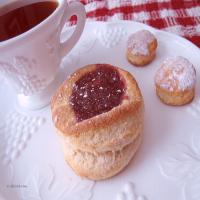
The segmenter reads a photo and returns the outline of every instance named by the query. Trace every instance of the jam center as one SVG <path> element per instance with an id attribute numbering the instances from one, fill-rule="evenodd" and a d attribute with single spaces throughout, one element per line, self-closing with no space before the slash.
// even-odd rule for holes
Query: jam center
<path id="1" fill-rule="evenodd" d="M 125 91 L 125 87 L 124 82 L 115 68 L 109 65 L 103 64 L 98 64 L 95 70 L 91 71 L 84 75 L 78 80 L 75 83 L 73 87 L 72 94 L 70 98 L 70 103 L 72 106 L 75 113 L 76 117 L 79 122 L 83 120 L 88 119 L 106 112 L 117 106 L 121 103 Z"/>

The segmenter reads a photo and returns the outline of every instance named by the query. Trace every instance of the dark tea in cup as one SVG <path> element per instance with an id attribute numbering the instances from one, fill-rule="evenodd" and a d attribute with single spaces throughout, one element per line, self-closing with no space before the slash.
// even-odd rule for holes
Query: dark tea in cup
<path id="1" fill-rule="evenodd" d="M 12 3 L 4 8 L 5 7 L 1 8 L 0 13 L 0 42 L 4 41 L 17 36 L 29 30 L 40 23 L 54 12 L 58 5 L 58 1 L 44 1 L 42 2 L 37 2 L 19 7 L 15 9 L 9 9 L 12 7 Z M 7 13 L 6 10 L 10 10 Z"/>

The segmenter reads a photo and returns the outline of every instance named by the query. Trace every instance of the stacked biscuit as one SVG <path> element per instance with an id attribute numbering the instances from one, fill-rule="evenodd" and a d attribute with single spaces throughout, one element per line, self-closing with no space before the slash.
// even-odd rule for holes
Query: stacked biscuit
<path id="1" fill-rule="evenodd" d="M 70 96 L 73 89 L 74 83 L 87 73 L 95 69 L 95 65 L 90 65 L 79 70 L 63 83 L 53 98 L 51 106 L 53 121 L 60 136 L 64 151 L 65 159 L 75 172 L 80 176 L 95 180 L 105 179 L 114 175 L 121 171 L 130 161 L 141 143 L 141 137 L 143 126 L 143 115 L 144 105 L 142 96 L 136 81 L 131 74 L 118 68 L 117 69 L 120 74 L 126 82 L 126 90 L 124 95 L 125 97 L 120 104 L 109 111 L 82 121 L 78 122 L 74 113 L 73 108 L 70 104 Z"/>

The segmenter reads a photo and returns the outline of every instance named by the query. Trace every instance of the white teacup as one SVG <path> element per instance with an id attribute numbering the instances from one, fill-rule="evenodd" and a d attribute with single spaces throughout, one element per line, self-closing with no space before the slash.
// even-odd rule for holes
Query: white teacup
<path id="1" fill-rule="evenodd" d="M 85 13 L 84 6 L 80 3 L 72 3 L 68 5 L 65 0 L 57 0 L 59 4 L 55 11 L 48 17 L 42 21 L 42 22 L 26 32 L 10 39 L 0 42 L 0 73 L 5 76 L 16 92 L 19 104 L 24 107 L 32 109 L 37 109 L 47 105 L 50 101 L 51 96 L 60 83 L 59 78 L 60 64 L 62 59 L 73 47 L 77 42 L 81 35 L 85 24 Z M 65 23 L 72 15 L 77 15 L 77 25 L 75 30 L 71 37 L 66 41 L 61 41 L 62 35 L 62 30 Z M 10 5 L 21 7 L 22 5 L 45 1 L 46 0 L 20 0 Z"/>

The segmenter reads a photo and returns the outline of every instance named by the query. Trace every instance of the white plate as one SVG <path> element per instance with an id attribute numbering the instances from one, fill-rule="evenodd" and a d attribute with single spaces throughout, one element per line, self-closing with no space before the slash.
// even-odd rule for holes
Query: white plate
<path id="1" fill-rule="evenodd" d="M 15 105 L 15 98 L 12 93 L 12 91 L 7 85 L 5 80 L 0 79 L 0 97 L 1 101 L 0 108 L 0 191 L 2 198 L 9 200 L 101 200 L 111 200 L 164 200 L 175 199 L 196 200 L 200 200 L 200 76 L 200 50 L 188 41 L 180 37 L 161 31 L 152 28 L 143 24 L 131 22 L 103 23 L 97 22 L 87 23 L 84 33 L 78 44 L 68 56 L 64 59 L 63 67 L 66 67 L 66 76 L 82 66 L 92 63 L 109 63 L 120 67 L 132 73 L 138 82 L 145 100 L 146 116 L 144 136 L 143 144 L 135 157 L 125 170 L 116 176 L 104 181 L 96 182 L 91 181 L 77 177 L 64 161 L 63 154 L 51 120 L 50 108 L 48 107 L 42 110 L 29 112 L 21 110 Z M 196 68 L 197 74 L 197 80 L 196 95 L 194 101 L 190 104 L 180 107 L 170 107 L 160 102 L 155 93 L 154 82 L 154 74 L 162 60 L 166 57 L 180 55 L 186 57 L 193 63 Z M 137 68 L 129 64 L 125 56 L 126 42 L 129 34 L 140 29 L 147 29 L 154 33 L 159 43 L 156 59 L 149 65 L 143 68 Z"/>

